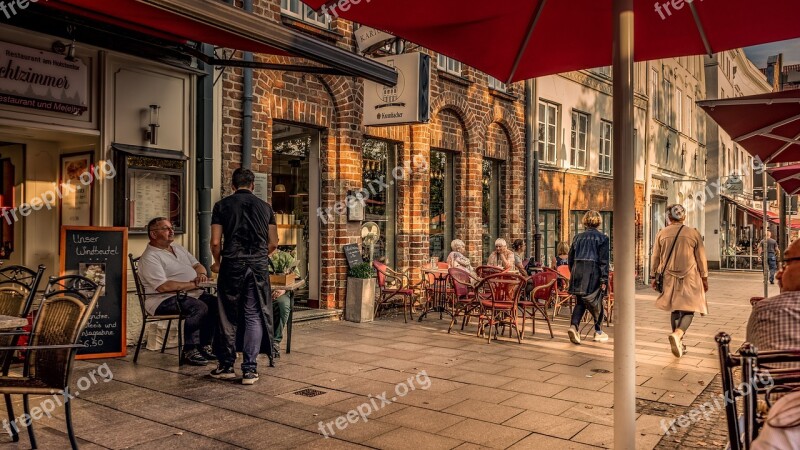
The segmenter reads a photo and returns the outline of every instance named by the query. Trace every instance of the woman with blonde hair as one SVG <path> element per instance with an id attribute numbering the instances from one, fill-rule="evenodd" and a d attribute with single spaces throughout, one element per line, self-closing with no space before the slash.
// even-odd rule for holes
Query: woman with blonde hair
<path id="1" fill-rule="evenodd" d="M 681 204 L 672 204 L 666 209 L 670 225 L 660 230 L 656 236 L 650 266 L 654 272 L 650 276 L 653 288 L 661 292 L 655 304 L 660 309 L 671 312 L 671 324 L 672 332 L 669 337 L 672 353 L 677 357 L 681 357 L 686 351 L 683 339 L 693 319 L 695 313 L 707 314 L 708 310 L 705 295 L 708 289 L 708 266 L 702 237 L 696 229 L 684 225 L 686 209 Z M 662 281 L 658 282 L 659 277 Z"/>
<path id="2" fill-rule="evenodd" d="M 465 243 L 459 239 L 455 239 L 450 243 L 451 251 L 446 260 L 448 264 L 451 268 L 460 268 L 474 275 L 474 269 L 472 268 L 470 259 L 464 255 L 465 249 Z"/>
<path id="3" fill-rule="evenodd" d="M 567 265 L 569 264 L 568 258 L 570 247 L 569 243 L 565 241 L 561 241 L 557 246 L 556 250 L 557 254 L 553 259 L 552 269 L 556 269 L 560 266 Z"/>
<path id="4" fill-rule="evenodd" d="M 598 230 L 602 222 L 599 212 L 591 210 L 586 212 L 582 220 L 585 230 L 575 237 L 568 256 L 568 264 L 571 275 L 569 287 L 569 293 L 574 295 L 576 300 L 568 333 L 570 340 L 575 344 L 580 344 L 580 338 L 579 325 L 589 302 L 589 310 L 593 317 L 595 322 L 594 326 L 595 330 L 594 341 L 601 342 L 608 342 L 608 335 L 601 330 L 601 325 L 603 318 L 602 297 L 597 297 L 604 295 L 609 275 L 610 242 L 608 236 Z M 599 300 L 600 308 L 595 306 Z"/>

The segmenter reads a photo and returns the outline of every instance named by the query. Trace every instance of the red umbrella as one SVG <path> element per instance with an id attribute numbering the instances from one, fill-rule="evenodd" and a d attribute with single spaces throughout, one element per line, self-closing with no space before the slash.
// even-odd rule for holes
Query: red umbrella
<path id="1" fill-rule="evenodd" d="M 787 91 L 724 99 L 697 102 L 719 126 L 727 132 L 734 141 L 755 157 L 759 157 L 765 163 L 780 163 L 800 161 L 800 90 Z"/>
<path id="2" fill-rule="evenodd" d="M 747 0 L 548 0 L 512 0 L 500 1 L 466 0 L 303 0 L 314 8 L 325 6 L 325 12 L 385 31 L 453 58 L 502 80 L 513 81 L 562 72 L 608 65 L 613 63 L 613 121 L 614 225 L 615 297 L 619 299 L 614 348 L 614 432 L 616 448 L 635 448 L 635 304 L 635 242 L 633 114 L 633 61 L 718 52 L 723 50 L 800 37 L 800 3 L 795 0 L 761 0 L 757 5 Z"/>
<path id="3" fill-rule="evenodd" d="M 800 193 L 800 164 L 795 164 L 793 165 L 785 166 L 768 169 L 767 171 L 784 190 L 790 195 L 794 195 Z"/>
<path id="4" fill-rule="evenodd" d="M 517 0 L 495 1 L 473 0 L 338 0 L 303 0 L 313 8 L 388 32 L 477 68 L 501 80 L 517 81 L 539 76 L 588 68 L 612 65 L 612 0 Z M 800 12 L 796 2 L 787 0 L 763 0 L 756 5 L 750 0 L 633 0 L 635 19 L 635 60 L 640 61 L 679 56 L 705 54 L 751 45 L 797 37 Z"/>

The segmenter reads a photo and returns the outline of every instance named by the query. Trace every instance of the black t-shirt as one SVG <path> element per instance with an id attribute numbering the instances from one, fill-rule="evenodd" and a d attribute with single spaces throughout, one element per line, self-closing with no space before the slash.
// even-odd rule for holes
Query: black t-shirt
<path id="1" fill-rule="evenodd" d="M 268 257 L 269 225 L 276 225 L 275 216 L 271 206 L 246 189 L 240 189 L 233 194 L 217 202 L 213 209 L 211 221 L 212 225 L 221 225 L 223 230 L 223 247 L 221 253 L 222 258 L 235 258 Z"/>

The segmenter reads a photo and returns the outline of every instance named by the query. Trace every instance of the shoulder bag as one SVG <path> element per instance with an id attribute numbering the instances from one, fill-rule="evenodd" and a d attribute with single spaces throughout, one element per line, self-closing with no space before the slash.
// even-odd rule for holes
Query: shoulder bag
<path id="1" fill-rule="evenodd" d="M 684 226 L 682 225 L 674 239 L 666 260 L 664 263 L 664 268 L 660 273 L 656 273 L 655 280 L 655 290 L 660 293 L 663 293 L 664 274 L 667 269 L 667 267 L 673 253 L 675 245 L 680 234 Z"/>

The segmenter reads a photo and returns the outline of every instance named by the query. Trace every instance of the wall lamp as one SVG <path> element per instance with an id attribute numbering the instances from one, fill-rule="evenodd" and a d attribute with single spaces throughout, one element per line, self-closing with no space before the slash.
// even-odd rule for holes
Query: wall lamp
<path id="1" fill-rule="evenodd" d="M 160 106 L 155 104 L 152 105 L 149 105 L 150 121 L 149 119 L 148 129 L 145 130 L 144 135 L 145 140 L 149 142 L 152 146 L 157 144 L 157 130 L 159 127 L 159 116 Z"/>

